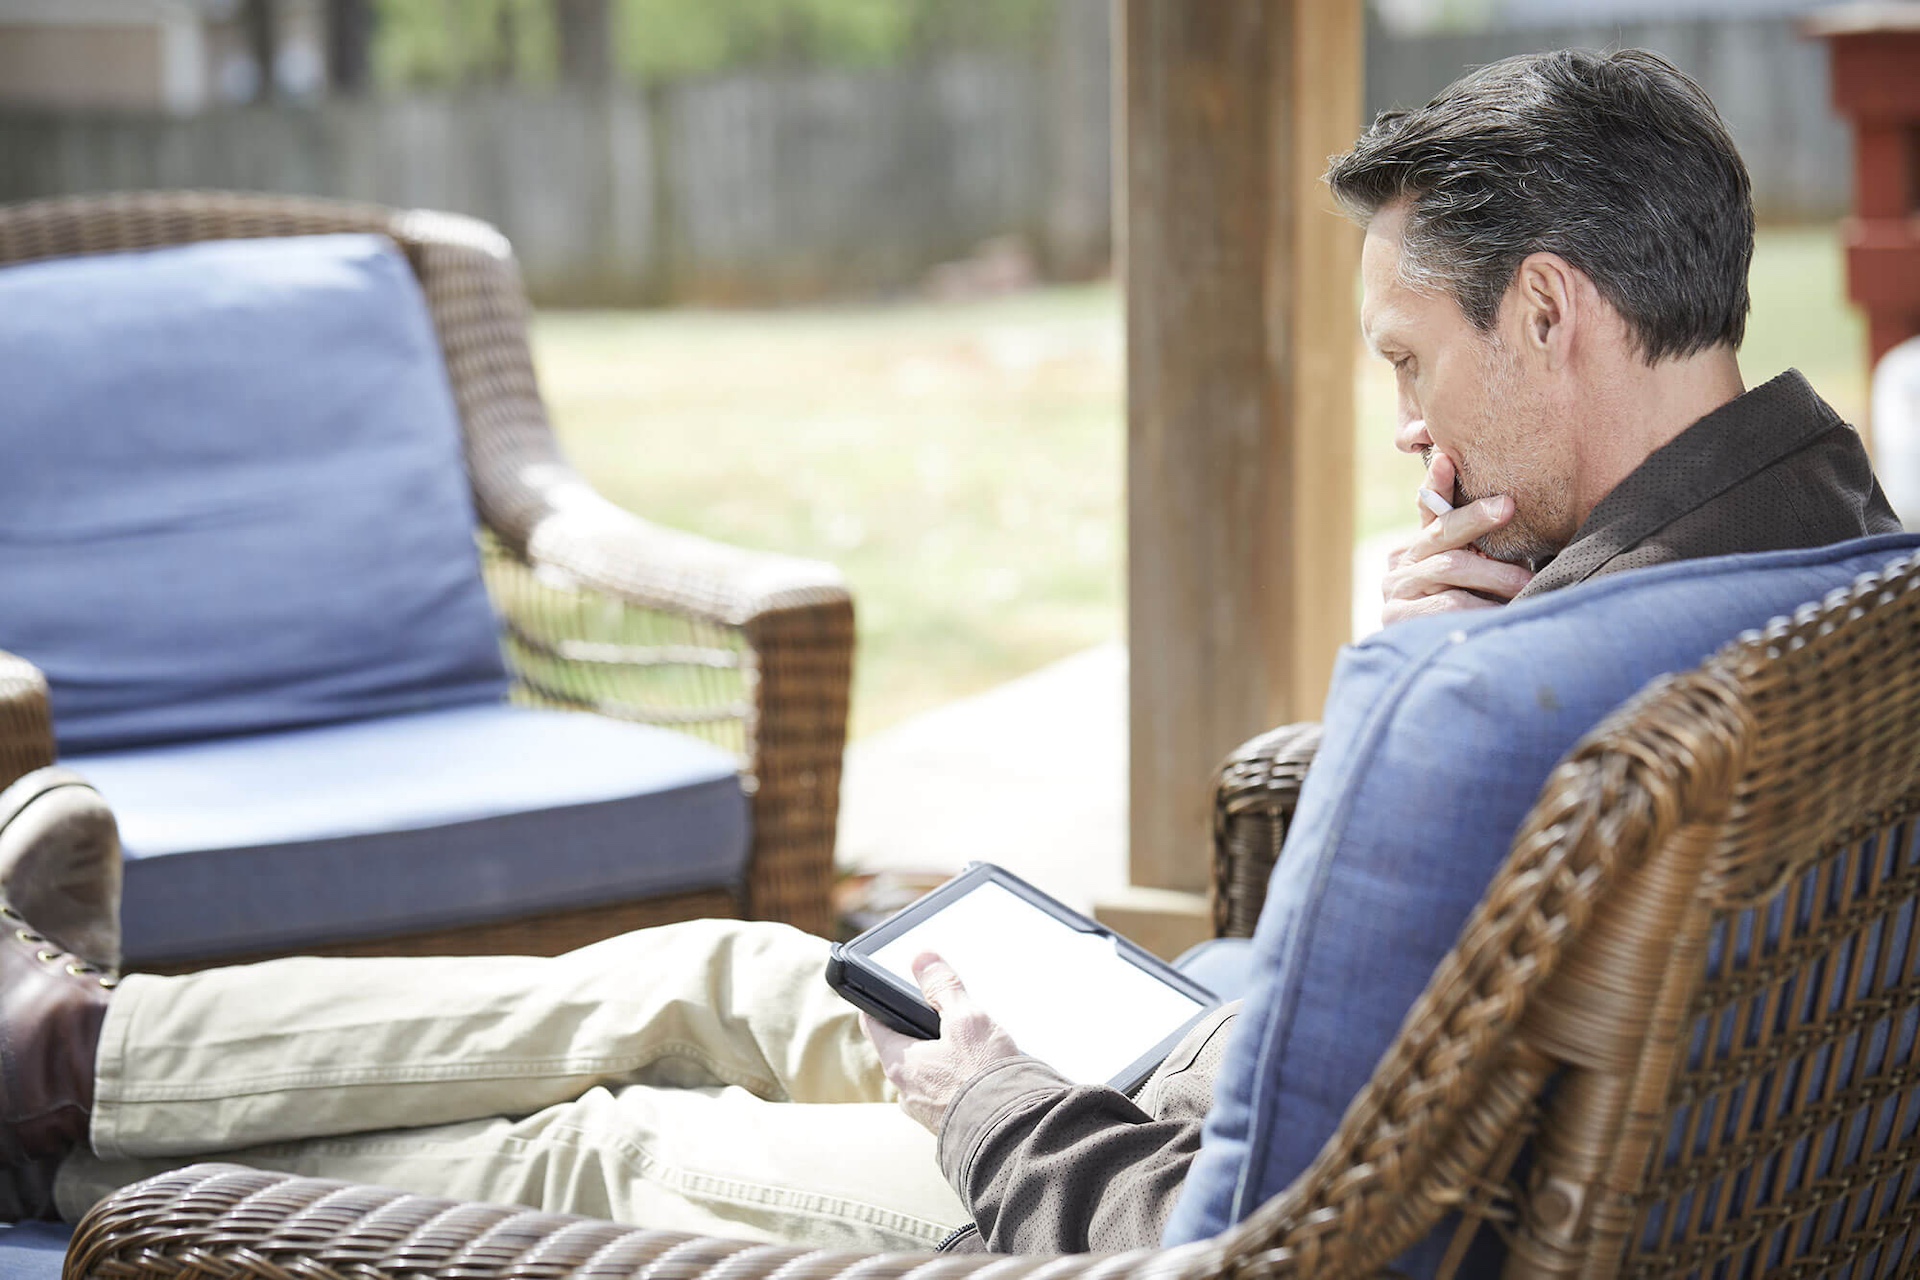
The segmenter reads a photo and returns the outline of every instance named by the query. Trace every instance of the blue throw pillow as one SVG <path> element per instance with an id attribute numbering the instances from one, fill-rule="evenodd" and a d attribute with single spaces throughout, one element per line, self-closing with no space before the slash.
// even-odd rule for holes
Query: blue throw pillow
<path id="1" fill-rule="evenodd" d="M 1201 1146 L 1165 1235 L 1168 1245 L 1203 1239 L 1242 1219 L 1304 1171 L 1337 1127 L 1497 870 L 1553 767 L 1586 731 L 1656 676 L 1696 666 L 1729 640 L 1884 565 L 1920 544 L 1920 536 L 1888 535 L 1825 548 L 1693 561 L 1604 578 L 1501 610 L 1398 624 L 1343 652 L 1328 700 L 1324 736 L 1255 934 L 1253 983 L 1223 1064 Z M 1439 1231 L 1394 1264 L 1414 1276 L 1430 1276 L 1447 1241 Z"/>
<path id="2" fill-rule="evenodd" d="M 152 251 L 55 259 L 0 269 L 0 591 L 0 644 L 46 671 L 62 750 L 93 751 L 311 724 L 501 698 L 506 685 L 495 624 L 481 583 L 458 418 L 425 302 L 406 260 L 383 236 L 340 235 L 212 242 Z"/>
<path id="3" fill-rule="evenodd" d="M 60 1280 L 65 1253 L 73 1228 L 66 1224 L 31 1221 L 14 1224 L 0 1224 L 0 1276 L 8 1280 Z"/>

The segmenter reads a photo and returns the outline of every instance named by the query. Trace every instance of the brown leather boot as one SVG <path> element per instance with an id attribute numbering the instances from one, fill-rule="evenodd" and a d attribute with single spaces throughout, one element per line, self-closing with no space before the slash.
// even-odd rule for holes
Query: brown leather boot
<path id="1" fill-rule="evenodd" d="M 0 1172 L 15 1181 L 85 1141 L 94 1095 L 95 1060 L 102 1025 L 116 977 L 53 945 L 4 899 L 0 899 Z"/>
<path id="2" fill-rule="evenodd" d="M 102 796 L 78 773 L 57 766 L 34 770 L 0 792 L 0 896 L 64 949 L 103 969 L 118 969 L 121 957 L 119 916 L 122 884 L 122 855 L 115 818 Z"/>

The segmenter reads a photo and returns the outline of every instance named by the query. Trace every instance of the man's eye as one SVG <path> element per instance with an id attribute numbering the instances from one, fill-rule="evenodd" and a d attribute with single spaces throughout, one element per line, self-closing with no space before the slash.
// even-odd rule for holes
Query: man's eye
<path id="1" fill-rule="evenodd" d="M 1412 373 L 1413 359 L 1409 356 L 1401 356 L 1392 358 L 1391 364 L 1397 374 L 1408 374 Z"/>

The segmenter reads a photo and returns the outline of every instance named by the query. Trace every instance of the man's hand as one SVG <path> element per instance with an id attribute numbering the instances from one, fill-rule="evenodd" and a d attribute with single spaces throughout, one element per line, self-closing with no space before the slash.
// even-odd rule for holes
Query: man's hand
<path id="1" fill-rule="evenodd" d="M 1418 503 L 1423 528 L 1410 545 L 1394 549 L 1388 556 L 1388 571 L 1383 582 L 1383 624 L 1443 612 L 1494 607 L 1510 601 L 1534 576 L 1526 568 L 1488 557 L 1470 544 L 1512 520 L 1514 512 L 1513 498 L 1503 494 L 1480 499 L 1438 517 Z M 1433 451 L 1424 486 L 1446 498 L 1454 493 L 1456 477 L 1454 464 L 1444 453 Z"/>
<path id="2" fill-rule="evenodd" d="M 952 968 L 936 955 L 926 952 L 913 961 L 913 972 L 927 1000 L 940 1013 L 941 1033 L 937 1040 L 924 1040 L 904 1035 L 861 1013 L 863 1028 L 879 1054 L 883 1070 L 901 1094 L 901 1105 L 907 1114 L 937 1135 L 946 1111 L 963 1087 L 979 1073 L 1004 1060 L 1021 1056 L 1011 1037 L 974 1003 Z"/>

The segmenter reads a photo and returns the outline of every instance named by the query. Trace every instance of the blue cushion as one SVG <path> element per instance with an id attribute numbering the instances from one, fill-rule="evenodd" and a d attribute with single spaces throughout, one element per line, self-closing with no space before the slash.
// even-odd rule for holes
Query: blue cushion
<path id="1" fill-rule="evenodd" d="M 71 1226 L 56 1223 L 28 1222 L 17 1224 L 0 1224 L 0 1276 L 8 1280 L 60 1280 L 63 1259 L 72 1230 Z"/>
<path id="2" fill-rule="evenodd" d="M 1825 548 L 1693 561 L 1613 576 L 1496 611 L 1398 624 L 1342 653 L 1328 700 L 1324 737 L 1255 933 L 1255 979 L 1223 1065 L 1203 1141 L 1165 1236 L 1170 1245 L 1210 1237 L 1286 1187 L 1311 1162 L 1369 1076 L 1502 861 L 1552 768 L 1588 729 L 1657 675 L 1695 667 L 1728 640 L 1885 564 L 1920 544 L 1912 535 L 1889 535 Z M 1438 1232 L 1395 1264 L 1416 1276 L 1430 1275 L 1445 1239 Z"/>
<path id="3" fill-rule="evenodd" d="M 1223 1003 L 1244 998 L 1253 975 L 1253 950 L 1251 940 L 1243 938 L 1214 938 L 1195 945 L 1174 961 L 1175 967 L 1213 992 Z"/>
<path id="4" fill-rule="evenodd" d="M 62 762 L 92 780 L 117 813 L 126 850 L 124 936 L 129 961 L 148 964 L 424 930 L 680 891 L 739 885 L 748 856 L 749 814 L 732 755 L 680 733 L 586 714 L 491 705 L 114 753 L 67 756 Z"/>
<path id="5" fill-rule="evenodd" d="M 48 673 L 57 735 L 66 750 L 89 751 L 280 728 L 497 699 L 506 685 L 494 624 L 480 579 L 459 426 L 434 331 L 414 276 L 391 241 L 365 234 L 206 243 L 147 252 L 58 259 L 0 269 L 0 457 L 0 644 Z"/>

